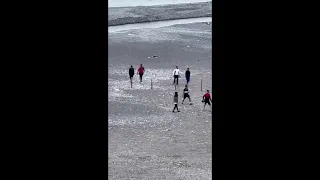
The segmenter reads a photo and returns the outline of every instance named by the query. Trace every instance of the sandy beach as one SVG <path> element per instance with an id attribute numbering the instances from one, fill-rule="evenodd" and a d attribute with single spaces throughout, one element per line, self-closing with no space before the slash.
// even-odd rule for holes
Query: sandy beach
<path id="1" fill-rule="evenodd" d="M 211 34 L 211 26 L 206 23 L 192 23 L 149 29 L 143 29 L 127 30 L 108 34 L 109 53 L 108 66 L 108 97 L 109 111 L 108 126 L 109 148 L 108 175 L 110 180 L 129 179 L 165 179 L 176 180 L 180 179 L 189 180 L 212 179 L 211 163 L 212 159 L 211 119 L 212 115 L 210 109 L 203 111 L 202 97 L 206 89 L 212 90 L 211 79 L 211 57 L 212 53 Z M 173 96 L 175 89 L 173 82 L 172 71 L 177 64 L 182 73 L 177 90 L 179 94 L 179 107 L 181 112 L 172 113 L 173 106 Z M 186 82 L 183 74 L 188 66 L 191 72 L 191 80 L 189 88 L 193 105 L 189 105 L 187 98 L 185 104 L 181 105 L 182 91 Z M 130 88 L 128 70 L 131 64 L 137 71 L 139 64 L 143 64 L 146 70 L 142 84 L 137 75 L 134 76 L 133 88 Z M 201 91 L 201 78 L 203 82 L 203 91 Z M 151 79 L 154 87 L 151 90 Z"/>

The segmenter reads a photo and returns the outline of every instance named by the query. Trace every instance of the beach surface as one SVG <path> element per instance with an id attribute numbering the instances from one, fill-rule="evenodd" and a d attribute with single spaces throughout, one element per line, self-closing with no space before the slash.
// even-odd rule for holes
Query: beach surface
<path id="1" fill-rule="evenodd" d="M 108 33 L 108 118 L 108 179 L 113 180 L 125 179 L 138 180 L 144 179 L 197 180 L 212 179 L 212 134 L 212 114 L 208 106 L 203 112 L 202 97 L 206 89 L 212 90 L 211 78 L 212 44 L 211 25 L 206 22 L 174 25 L 162 27 L 126 30 Z M 182 73 L 179 80 L 179 84 L 176 88 L 179 94 L 179 108 L 180 112 L 172 113 L 175 88 L 173 84 L 173 70 L 177 65 Z M 191 72 L 191 78 L 189 89 L 193 105 L 188 104 L 189 100 L 185 99 L 185 104 L 181 104 L 183 88 L 186 83 L 184 72 L 189 67 Z M 145 68 L 145 74 L 140 84 L 138 75 L 134 76 L 132 89 L 130 85 L 128 70 L 131 64 L 136 70 L 141 63 Z M 202 81 L 202 92 L 201 89 L 201 79 Z"/>

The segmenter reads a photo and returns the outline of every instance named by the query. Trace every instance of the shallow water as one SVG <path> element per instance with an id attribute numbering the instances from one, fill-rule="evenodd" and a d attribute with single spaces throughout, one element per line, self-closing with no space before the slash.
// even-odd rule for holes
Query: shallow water
<path id="1" fill-rule="evenodd" d="M 139 23 L 122 25 L 114 26 L 109 26 L 108 28 L 108 32 L 115 32 L 133 29 L 137 29 L 152 28 L 156 28 L 174 25 L 179 24 L 186 24 L 200 22 L 210 22 L 212 21 L 212 17 L 204 17 L 200 18 L 192 18 L 186 19 L 172 20 L 160 21 L 144 23 Z"/>
<path id="2" fill-rule="evenodd" d="M 108 7 L 120 7 L 137 6 L 147 6 L 158 5 L 171 4 L 188 3 L 205 2 L 209 2 L 205 0 L 108 0 Z"/>

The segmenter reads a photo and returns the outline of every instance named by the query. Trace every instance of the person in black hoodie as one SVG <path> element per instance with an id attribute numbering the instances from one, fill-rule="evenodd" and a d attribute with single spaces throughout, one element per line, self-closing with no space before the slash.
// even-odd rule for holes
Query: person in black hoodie
<path id="1" fill-rule="evenodd" d="M 180 112 L 178 108 L 178 92 L 175 92 L 174 99 L 174 104 L 175 104 L 174 108 L 172 112 L 176 111 L 175 110 L 176 108 L 178 112 Z"/>
<path id="2" fill-rule="evenodd" d="M 130 80 L 131 82 L 134 75 L 134 69 L 132 65 L 131 66 L 129 69 L 129 74 Z"/>

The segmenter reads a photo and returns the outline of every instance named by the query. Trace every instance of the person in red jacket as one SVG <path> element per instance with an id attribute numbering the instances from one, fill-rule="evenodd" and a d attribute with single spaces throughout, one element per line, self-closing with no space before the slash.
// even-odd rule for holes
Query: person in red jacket
<path id="1" fill-rule="evenodd" d="M 142 77 L 144 73 L 144 71 L 145 71 L 143 66 L 142 65 L 141 63 L 140 66 L 138 69 L 137 74 L 139 74 L 140 78 L 140 82 L 142 82 Z"/>
<path id="2" fill-rule="evenodd" d="M 204 94 L 202 102 L 204 102 L 204 110 L 207 103 L 211 108 L 210 100 L 212 104 L 212 100 L 208 89 L 206 94 Z"/>

